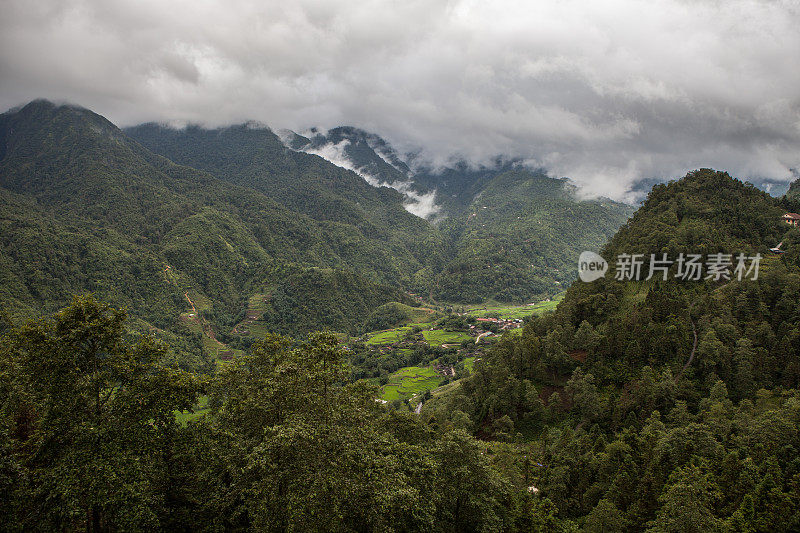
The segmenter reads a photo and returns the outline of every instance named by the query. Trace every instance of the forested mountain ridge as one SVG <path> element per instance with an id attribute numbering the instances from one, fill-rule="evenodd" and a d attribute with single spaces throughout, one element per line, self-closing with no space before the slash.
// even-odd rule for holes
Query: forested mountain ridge
<path id="1" fill-rule="evenodd" d="M 800 200 L 800 178 L 791 183 L 789 190 L 786 195 L 789 199 L 796 201 Z"/>
<path id="2" fill-rule="evenodd" d="M 386 187 L 374 187 L 352 172 L 332 164 L 318 156 L 287 149 L 279 138 L 268 128 L 245 124 L 211 130 L 193 126 L 178 130 L 150 123 L 125 129 L 125 133 L 155 153 L 162 155 L 177 163 L 209 172 L 217 178 L 261 191 L 280 203 L 320 221 L 360 225 L 364 234 L 379 234 L 388 241 L 398 241 L 400 246 L 417 237 L 422 240 L 435 237 L 435 231 L 424 221 L 406 212 L 402 207 L 402 194 Z M 421 261 L 436 253 L 435 248 L 416 250 Z"/>
<path id="3" fill-rule="evenodd" d="M 601 252 L 611 268 L 605 277 L 591 283 L 575 282 L 553 314 L 530 321 L 519 338 L 500 341 L 455 392 L 430 402 L 423 412 L 467 427 L 485 438 L 541 442 L 541 469 L 534 482 L 543 497 L 556 507 L 562 524 L 577 523 L 595 531 L 795 531 L 800 525 L 800 465 L 795 454 L 800 445 L 800 231 L 782 222 L 784 202 L 722 173 L 703 168 L 669 184 L 655 186 L 645 203 Z M 661 272 L 646 282 L 651 254 L 676 260 L 679 254 L 733 254 L 730 278 L 680 279 L 676 261 L 663 281 Z M 644 254 L 641 281 L 614 279 L 618 254 Z M 762 256 L 758 279 L 733 274 L 738 253 Z M 778 241 L 784 241 L 785 254 L 769 254 Z"/>
<path id="4" fill-rule="evenodd" d="M 184 293 L 194 288 L 213 300 L 215 316 L 234 318 L 248 295 L 264 285 L 277 286 L 289 275 L 311 266 L 357 271 L 365 280 L 362 289 L 369 292 L 376 282 L 397 285 L 420 265 L 412 253 L 361 218 L 355 224 L 321 221 L 287 207 L 257 191 L 216 179 L 208 173 L 176 164 L 143 148 L 102 117 L 84 109 L 38 101 L 0 116 L 0 136 L 3 148 L 0 170 L 3 204 L 3 246 L 0 254 L 3 280 L 3 305 L 9 315 L 18 319 L 57 309 L 74 294 L 90 290 L 118 305 L 128 306 L 132 314 L 161 329 L 173 329 L 178 315 L 189 306 Z M 346 329 L 360 317 L 349 317 L 354 322 L 331 324 Z M 416 219 L 398 208 L 399 215 L 415 223 Z M 395 288 L 391 301 L 403 298 Z"/>
<path id="5" fill-rule="evenodd" d="M 401 194 L 387 187 L 372 187 L 355 173 L 332 164 L 320 157 L 287 149 L 279 138 L 266 127 L 245 124 L 215 129 L 205 129 L 192 125 L 180 130 L 151 123 L 129 128 L 124 131 L 152 151 L 178 163 L 209 172 L 219 179 L 258 191 L 289 209 L 303 214 L 315 220 L 334 246 L 351 251 L 352 266 L 361 275 L 375 281 L 394 283 L 410 289 L 423 290 L 414 274 L 427 266 L 440 267 L 444 260 L 444 241 L 436 228 L 403 209 Z"/>
<path id="6" fill-rule="evenodd" d="M 390 144 L 379 136 L 354 127 L 344 126 L 331 129 L 323 133 L 315 130 L 302 135 L 293 132 L 289 133 L 286 139 L 287 145 L 294 150 L 312 152 L 331 147 L 337 147 L 335 151 L 340 152 L 342 157 L 356 169 L 381 183 L 392 183 L 398 181 L 408 181 L 412 174 L 412 170 L 402 156 L 396 152 Z M 423 188 L 418 192 L 426 192 Z"/>
<path id="7" fill-rule="evenodd" d="M 323 327 L 353 333 L 376 307 L 390 301 L 405 301 L 404 290 L 437 300 L 471 302 L 487 299 L 522 301 L 554 293 L 574 275 L 573 251 L 599 246 L 606 227 L 621 224 L 630 209 L 608 202 L 577 202 L 563 182 L 524 170 L 499 175 L 490 173 L 473 181 L 493 208 L 478 203 L 436 225 L 406 212 L 403 195 L 387 187 L 373 187 L 358 175 L 316 156 L 291 149 L 268 128 L 247 124 L 212 130 L 195 127 L 176 130 L 150 124 L 121 131 L 106 119 L 86 109 L 39 100 L 0 115 L 0 188 L 3 238 L 0 250 L 0 276 L 4 281 L 0 298 L 5 314 L 15 321 L 58 310 L 74 294 L 90 291 L 116 305 L 128 307 L 136 329 L 157 331 L 183 352 L 201 350 L 197 333 L 204 330 L 219 349 L 213 332 L 224 335 L 243 319 L 249 298 L 260 295 L 264 327 L 293 335 Z M 368 159 L 399 179 L 407 167 L 382 139 L 343 127 L 332 132 Z M 561 235 L 570 235 L 568 246 L 552 245 Z M 570 231 L 576 220 L 587 226 L 586 231 Z M 186 321 L 202 322 L 187 332 Z"/>
<path id="8" fill-rule="evenodd" d="M 212 130 L 191 126 L 180 130 L 148 123 L 124 130 L 150 149 L 175 161 L 212 172 L 221 178 L 261 190 L 274 198 L 315 218 L 347 215 L 351 210 L 341 206 L 358 204 L 386 235 L 393 235 L 385 225 L 418 237 L 405 240 L 422 265 L 406 286 L 433 299 L 456 302 L 479 302 L 487 299 L 521 302 L 557 292 L 575 277 L 574 259 L 584 249 L 598 249 L 634 211 L 630 206 L 606 199 L 580 201 L 568 181 L 549 178 L 544 172 L 527 169 L 510 162 L 499 162 L 491 168 L 470 169 L 465 163 L 439 171 L 412 169 L 394 149 L 379 136 L 351 127 L 334 128 L 324 133 L 310 132 L 307 138 L 290 132 L 280 139 L 267 128 L 245 124 Z M 401 196 L 386 187 L 371 187 L 353 173 L 324 162 L 313 153 L 327 154 L 332 162 L 351 166 L 374 185 L 388 184 L 421 194 L 435 192 L 442 211 L 433 216 L 439 229 L 418 219 L 415 225 L 398 215 L 399 204 L 391 204 L 391 221 L 367 207 L 375 194 Z M 317 175 L 323 171 L 337 178 L 322 184 Z M 308 164 L 319 170 L 308 172 L 303 170 Z M 334 194 L 336 205 L 325 203 Z"/>
<path id="9" fill-rule="evenodd" d="M 453 300 L 457 294 L 460 300 L 478 302 L 490 298 L 500 301 L 524 301 L 532 297 L 569 284 L 574 278 L 575 260 L 583 250 L 598 250 L 634 210 L 631 206 L 606 199 L 580 201 L 576 198 L 574 189 L 567 181 L 550 178 L 541 172 L 518 169 L 499 174 L 486 183 L 466 212 L 441 222 L 442 231 L 453 236 L 455 254 L 437 278 L 436 295 L 445 300 Z"/>
<path id="10" fill-rule="evenodd" d="M 332 334 L 314 334 L 302 340 L 269 335 L 203 381 L 165 365 L 166 347 L 146 336 L 134 343 L 124 335 L 125 313 L 84 296 L 51 317 L 0 333 L 0 528 L 14 531 L 80 528 L 95 531 L 127 529 L 413 531 L 664 531 L 791 532 L 800 528 L 800 353 L 800 232 L 780 220 L 785 204 L 720 172 L 704 169 L 655 189 L 637 213 L 601 252 L 614 265 L 613 255 L 623 253 L 763 253 L 758 279 L 679 280 L 673 267 L 667 280 L 621 281 L 610 275 L 590 283 L 575 282 L 555 312 L 529 321 L 519 336 L 506 335 L 474 363 L 474 373 L 427 399 L 419 416 L 376 403 L 377 388 L 366 381 L 351 382 L 346 351 Z M 175 418 L 197 403 L 200 392 L 208 395 L 206 413 L 184 427 Z M 325 270 L 330 286 L 361 282 Z M 775 238 L 784 240 L 785 254 L 766 256 Z"/>

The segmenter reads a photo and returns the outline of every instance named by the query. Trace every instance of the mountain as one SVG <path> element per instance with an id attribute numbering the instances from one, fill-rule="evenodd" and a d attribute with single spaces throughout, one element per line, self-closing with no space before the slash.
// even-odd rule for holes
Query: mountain
<path id="1" fill-rule="evenodd" d="M 500 301 L 524 301 L 563 290 L 574 278 L 576 261 L 582 250 L 597 250 L 633 212 L 633 207 L 606 199 L 594 200 L 578 200 L 574 187 L 566 181 L 550 178 L 543 173 L 521 169 L 503 172 L 489 180 L 465 211 L 444 221 L 439 227 L 453 239 L 454 256 L 437 276 L 434 294 L 443 299 L 479 302 L 488 298 Z"/>
<path id="2" fill-rule="evenodd" d="M 189 307 L 190 292 L 210 301 L 207 313 L 216 328 L 229 327 L 251 294 L 269 287 L 276 291 L 293 275 L 314 267 L 356 272 L 363 282 L 357 291 L 384 295 L 370 303 L 380 304 L 404 299 L 398 285 L 422 266 L 417 256 L 424 257 L 425 223 L 402 209 L 400 197 L 394 191 L 373 189 L 356 177 L 318 158 L 308 158 L 307 165 L 318 165 L 319 190 L 363 190 L 358 200 L 334 209 L 330 220 L 324 214 L 301 211 L 302 200 L 291 189 L 276 200 L 256 190 L 216 178 L 212 174 L 172 162 L 147 150 L 105 119 L 85 109 L 37 101 L 0 116 L 0 189 L 3 241 L 0 250 L 0 276 L 3 280 L 1 300 L 8 315 L 18 319 L 57 309 L 78 292 L 91 291 L 117 305 L 126 306 L 143 328 L 184 332 L 176 318 Z M 327 323 L 339 331 L 355 328 L 370 312 L 364 309 L 365 316 L 351 315 Z M 337 207 L 341 198 L 332 193 L 328 197 Z M 352 293 L 340 292 L 341 298 L 352 298 Z"/>
<path id="3" fill-rule="evenodd" d="M 387 141 L 375 134 L 354 127 L 344 126 L 331 129 L 323 133 L 315 129 L 311 130 L 306 136 L 289 131 L 286 140 L 288 146 L 294 150 L 312 153 L 323 152 L 339 156 L 339 162 L 344 163 L 380 183 L 389 184 L 399 181 L 407 181 L 412 172 L 408 165 Z"/>
<path id="4" fill-rule="evenodd" d="M 384 140 L 359 130 L 342 128 L 308 138 L 281 134 L 251 123 L 211 130 L 193 126 L 179 130 L 148 123 L 122 131 L 104 118 L 84 108 L 38 101 L 0 115 L 0 209 L 3 238 L 0 249 L 1 300 L 4 313 L 15 321 L 57 310 L 78 293 L 89 291 L 115 305 L 127 307 L 137 329 L 161 334 L 182 351 L 215 355 L 227 350 L 221 342 L 249 313 L 264 319 L 259 328 L 297 334 L 324 326 L 341 332 L 355 332 L 376 307 L 391 301 L 406 302 L 405 290 L 447 302 L 522 301 L 555 293 L 573 279 L 578 251 L 595 248 L 629 215 L 629 207 L 608 201 L 579 201 L 568 183 L 523 168 L 479 174 L 462 166 L 441 173 L 471 183 L 460 200 L 444 203 L 434 223 L 412 213 L 417 206 L 434 204 L 435 189 L 415 184 L 417 179 L 444 188 L 444 183 L 414 172 Z M 331 143 L 346 149 L 345 169 L 311 152 L 326 154 Z"/>
<path id="5" fill-rule="evenodd" d="M 800 502 L 797 486 L 800 466 L 788 450 L 800 447 L 800 392 L 800 231 L 783 223 L 781 201 L 724 173 L 702 168 L 674 182 L 655 186 L 642 206 L 600 252 L 610 264 L 606 276 L 590 283 L 574 282 L 554 313 L 529 321 L 520 336 L 503 338 L 475 367 L 476 373 L 426 405 L 423 414 L 466 426 L 483 438 L 541 443 L 535 482 L 540 497 L 549 500 L 560 518 L 600 531 L 626 524 L 655 531 L 686 530 L 689 515 L 700 530 L 744 530 L 744 524 L 761 524 L 760 530 L 793 531 L 800 525 L 798 514 L 783 507 Z M 643 254 L 642 277 L 618 278 L 620 254 Z M 703 270 L 699 280 L 685 279 L 679 270 L 679 254 L 701 254 Z M 714 275 L 714 254 L 732 254 L 727 277 Z M 740 252 L 748 269 L 760 253 L 759 269 L 739 277 L 735 270 Z M 652 256 L 674 262 L 647 281 Z M 773 255 L 767 250 L 782 239 L 786 254 Z M 702 487 L 691 499 L 683 496 L 688 487 Z"/>
<path id="6" fill-rule="evenodd" d="M 419 277 L 433 280 L 427 292 L 432 299 L 474 303 L 491 299 L 501 301 L 526 301 L 558 292 L 574 279 L 576 258 L 584 250 L 597 250 L 634 211 L 633 207 L 606 199 L 579 200 L 576 189 L 568 181 L 550 178 L 544 171 L 526 168 L 517 161 L 496 160 L 492 166 L 473 168 L 462 162 L 443 169 L 413 167 L 413 157 L 401 155 L 386 141 L 377 135 L 353 127 L 340 127 L 325 132 L 313 131 L 306 136 L 290 133 L 285 137 L 287 145 L 294 149 L 322 155 L 335 163 L 354 169 L 373 184 L 391 184 L 413 199 L 421 194 L 433 195 L 432 217 L 446 239 L 446 263 L 421 271 Z"/>
<path id="7" fill-rule="evenodd" d="M 355 170 L 370 183 L 394 187 L 405 194 L 409 204 L 419 203 L 423 197 L 429 202 L 427 209 L 420 212 L 421 216 L 434 220 L 447 216 L 459 214 L 470 205 L 474 198 L 492 178 L 506 171 L 513 169 L 517 162 L 505 162 L 499 157 L 493 166 L 472 167 L 465 162 L 456 162 L 449 167 L 435 169 L 424 163 L 420 164 L 414 154 L 401 154 L 387 141 L 376 134 L 348 126 L 342 126 L 323 132 L 314 128 L 304 136 L 290 131 L 285 133 L 285 143 L 292 149 L 322 156 L 335 164 Z"/>
<path id="8" fill-rule="evenodd" d="M 792 200 L 796 200 L 800 199 L 800 178 L 791 183 L 790 187 L 786 194 L 786 197 Z"/>
<path id="9" fill-rule="evenodd" d="M 362 224 L 361 231 L 378 236 L 397 248 L 397 253 L 403 253 L 399 248 L 416 239 L 421 243 L 435 236 L 435 231 L 427 223 L 403 210 L 401 194 L 389 188 L 371 186 L 355 173 L 334 165 L 318 156 L 288 149 L 269 128 L 245 124 L 211 130 L 193 126 L 178 130 L 153 124 L 146 124 L 126 129 L 125 133 L 150 150 L 180 164 L 206 171 L 223 180 L 260 191 L 286 206 L 327 224 Z M 416 252 L 418 260 L 428 258 L 436 249 L 415 249 L 412 245 L 411 252 Z"/>

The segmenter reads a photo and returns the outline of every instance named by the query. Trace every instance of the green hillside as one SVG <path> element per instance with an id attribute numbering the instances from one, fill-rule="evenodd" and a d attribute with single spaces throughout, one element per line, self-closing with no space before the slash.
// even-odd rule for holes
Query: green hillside
<path id="1" fill-rule="evenodd" d="M 496 345 L 458 389 L 429 403 L 424 410 L 437 418 L 463 421 L 465 413 L 474 432 L 485 438 L 537 442 L 541 467 L 533 482 L 563 520 L 592 527 L 660 531 L 686 530 L 689 516 L 696 530 L 740 530 L 748 523 L 757 531 L 794 531 L 800 524 L 796 508 L 800 467 L 792 450 L 800 448 L 800 392 L 800 232 L 783 224 L 780 201 L 725 174 L 704 168 L 670 184 L 656 185 L 645 203 L 601 252 L 613 264 L 607 277 L 591 283 L 575 282 L 554 313 L 530 320 L 520 337 L 508 337 Z M 620 254 L 644 253 L 646 274 L 650 255 L 702 253 L 762 254 L 758 279 L 676 279 L 677 265 L 672 265 L 667 280 L 615 281 L 615 258 Z M 787 253 L 773 256 L 767 250 L 782 239 Z M 685 495 L 688 487 L 700 487 L 691 499 Z"/>
<path id="2" fill-rule="evenodd" d="M 550 179 L 544 172 L 526 169 L 514 161 L 497 160 L 491 165 L 474 168 L 462 162 L 443 169 L 412 168 L 386 141 L 376 135 L 351 127 L 340 127 L 322 133 L 313 132 L 306 138 L 295 134 L 288 143 L 294 149 L 323 151 L 334 147 L 351 166 L 383 183 L 405 182 L 420 192 L 436 191 L 435 200 L 440 210 L 435 220 L 444 240 L 444 265 L 437 263 L 419 273 L 412 286 L 435 299 L 453 302 L 472 303 L 493 300 L 518 303 L 557 293 L 575 279 L 577 256 L 584 250 L 598 250 L 635 210 L 629 206 L 605 199 L 582 201 L 576 196 L 574 188 L 565 180 Z"/>
<path id="3" fill-rule="evenodd" d="M 128 309 L 136 328 L 169 338 L 178 351 L 203 349 L 206 356 L 228 350 L 220 342 L 240 323 L 252 295 L 266 293 L 270 299 L 255 329 L 262 335 L 270 329 L 296 334 L 323 327 L 342 332 L 359 332 L 376 307 L 403 299 L 405 290 L 449 302 L 520 301 L 554 293 L 572 280 L 578 250 L 597 248 L 606 234 L 623 221 L 627 208 L 608 202 L 577 202 L 559 181 L 526 172 L 507 173 L 474 182 L 481 192 L 469 209 L 436 225 L 408 213 L 397 190 L 369 185 L 362 178 L 319 157 L 288 149 L 269 129 L 247 125 L 211 130 L 195 127 L 176 130 L 149 124 L 122 131 L 102 117 L 83 108 L 38 101 L 0 115 L 0 208 L 3 239 L 0 243 L 0 301 L 5 314 L 16 321 L 54 311 L 83 291 Z M 404 166 L 380 140 L 342 127 L 334 140 L 351 142 L 353 153 L 399 177 Z M 207 302 L 194 322 L 179 317 L 191 311 L 189 292 Z M 243 350 L 253 338 L 235 345 Z M 197 362 L 199 354 L 186 357 Z"/>
<path id="4" fill-rule="evenodd" d="M 453 239 L 454 256 L 437 278 L 434 294 L 440 299 L 477 302 L 489 299 L 508 302 L 528 301 L 536 297 L 557 293 L 574 279 L 578 255 L 584 250 L 598 250 L 634 210 L 629 206 L 608 200 L 578 201 L 568 183 L 563 180 L 552 179 L 541 173 L 520 170 L 506 172 L 491 179 L 465 212 L 442 223 L 441 230 Z"/>
<path id="5" fill-rule="evenodd" d="M 278 283 L 301 271 L 308 278 L 307 266 L 358 272 L 387 299 L 367 298 L 370 306 L 400 299 L 396 289 L 378 288 L 382 282 L 396 284 L 420 267 L 419 259 L 402 242 L 402 224 L 385 223 L 397 233 L 392 238 L 356 212 L 353 223 L 315 219 L 255 190 L 222 181 L 205 172 L 178 165 L 143 148 L 103 118 L 85 109 L 38 101 L 0 116 L 0 143 L 4 148 L 0 162 L 0 206 L 3 241 L 0 250 L 0 278 L 4 279 L 0 300 L 8 315 L 17 320 L 60 308 L 73 294 L 90 291 L 118 306 L 124 306 L 147 327 L 186 333 L 176 319 L 189 306 L 184 293 L 194 289 L 210 299 L 210 327 L 220 329 L 230 327 L 251 293 L 265 284 Z M 360 325 L 372 309 L 355 306 L 328 324 L 345 330 Z M 352 284 L 338 292 L 343 300 L 360 301 L 360 288 Z M 398 205 L 398 216 L 417 222 Z M 296 308 L 291 315 L 301 323 L 306 319 Z M 313 315 L 318 311 L 307 306 L 304 312 Z"/>
<path id="6" fill-rule="evenodd" d="M 336 166 L 317 156 L 287 149 L 276 135 L 267 128 L 241 125 L 211 130 L 193 126 L 177 130 L 150 124 L 125 129 L 127 134 L 151 150 L 181 164 L 206 171 L 220 179 L 260 191 L 282 205 L 316 220 L 337 246 L 340 254 L 347 254 L 347 260 L 368 278 L 376 271 L 384 271 L 381 280 L 409 284 L 414 274 L 425 265 L 435 265 L 441 262 L 442 238 L 433 226 L 403 209 L 401 194 L 389 188 L 371 186 L 355 173 Z"/>
<path id="7" fill-rule="evenodd" d="M 790 200 L 796 201 L 800 200 L 800 179 L 793 181 L 786 195 Z"/>

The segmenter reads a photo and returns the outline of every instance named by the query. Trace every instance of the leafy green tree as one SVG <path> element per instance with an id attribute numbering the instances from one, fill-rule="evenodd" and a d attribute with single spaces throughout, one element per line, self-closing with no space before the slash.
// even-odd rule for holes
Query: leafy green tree
<path id="1" fill-rule="evenodd" d="M 626 531 L 628 525 L 623 513 L 612 502 L 607 499 L 601 499 L 587 517 L 585 527 L 585 531 L 593 533 L 620 533 Z"/>
<path id="2" fill-rule="evenodd" d="M 755 391 L 756 387 L 753 363 L 756 356 L 752 343 L 748 338 L 743 338 L 737 341 L 733 359 L 735 371 L 733 380 L 734 389 L 738 398 L 744 398 L 751 397 Z"/>
<path id="3" fill-rule="evenodd" d="M 132 345 L 123 341 L 124 312 L 97 302 L 91 296 L 75 297 L 70 306 L 56 314 L 53 319 L 30 322 L 10 335 L 8 354 L 14 366 L 14 375 L 4 374 L 4 387 L 15 391 L 4 398 L 3 412 L 14 416 L 17 426 L 11 429 L 16 458 L 24 469 L 26 482 L 17 486 L 18 526 L 27 529 L 67 529 L 78 527 L 94 532 L 120 529 L 139 530 L 158 528 L 168 511 L 165 490 L 169 482 L 169 473 L 160 451 L 168 447 L 170 438 L 178 429 L 174 414 L 175 409 L 190 409 L 196 400 L 197 384 L 188 374 L 157 364 L 167 350 L 147 337 Z"/>
<path id="4" fill-rule="evenodd" d="M 701 468 L 693 465 L 689 465 L 676 471 L 671 475 L 668 483 L 659 499 L 661 506 L 660 511 L 648 530 L 651 533 L 698 533 L 712 531 L 720 524 L 713 511 L 713 506 L 721 495 L 718 488 L 708 472 L 704 472 Z"/>
<path id="5" fill-rule="evenodd" d="M 599 396 L 594 381 L 594 376 L 591 374 L 584 374 L 580 368 L 574 371 L 572 376 L 567 383 L 565 390 L 572 400 L 574 407 L 581 416 L 591 420 L 596 418 L 600 413 L 601 406 Z"/>

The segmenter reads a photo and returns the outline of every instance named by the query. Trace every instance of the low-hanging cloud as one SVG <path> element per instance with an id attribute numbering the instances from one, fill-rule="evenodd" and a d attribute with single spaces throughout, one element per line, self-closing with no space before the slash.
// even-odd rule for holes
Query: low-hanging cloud
<path id="1" fill-rule="evenodd" d="M 394 189 L 403 194 L 405 199 L 403 203 L 404 208 L 411 213 L 421 218 L 434 220 L 441 211 L 441 207 L 437 205 L 435 199 L 436 195 L 435 191 L 424 193 L 415 190 L 411 181 L 403 181 L 397 180 L 390 182 L 385 182 L 370 174 L 366 169 L 357 167 L 346 155 L 345 150 L 351 142 L 346 139 L 336 143 L 330 142 L 320 146 L 299 148 L 299 150 L 309 154 L 317 155 L 340 167 L 353 171 L 374 187 L 386 186 Z M 288 146 L 290 136 L 284 134 L 281 139 Z M 375 151 L 389 164 L 388 158 L 381 152 Z"/>
<path id="2" fill-rule="evenodd" d="M 795 0 L 697 0 L 518 1 L 492 2 L 431 0 L 340 2 L 314 0 L 233 2 L 84 0 L 43 1 L 8 0 L 0 20 L 0 103 L 5 109 L 36 97 L 68 100 L 100 112 L 122 126 L 150 120 L 198 122 L 210 126 L 253 120 L 298 131 L 311 126 L 355 125 L 382 135 L 401 151 L 412 151 L 435 167 L 458 157 L 478 165 L 497 155 L 520 158 L 583 185 L 585 193 L 625 198 L 633 182 L 642 178 L 668 179 L 704 165 L 725 169 L 742 178 L 791 179 L 791 168 L 800 168 L 800 7 Z"/>

